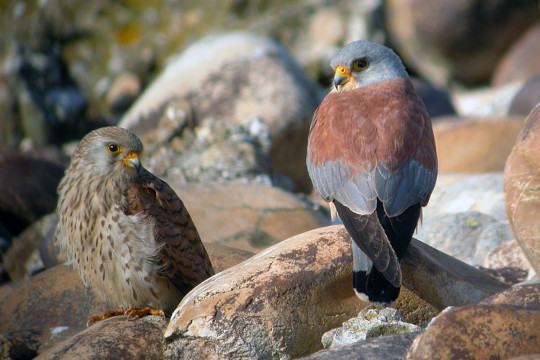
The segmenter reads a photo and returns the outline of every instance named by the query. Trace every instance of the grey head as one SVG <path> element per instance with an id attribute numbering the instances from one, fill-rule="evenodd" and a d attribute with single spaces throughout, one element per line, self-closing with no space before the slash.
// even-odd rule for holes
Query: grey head
<path id="1" fill-rule="evenodd" d="M 359 40 L 350 43 L 340 50 L 331 60 L 331 66 L 335 70 L 334 85 L 336 91 L 345 91 L 378 83 L 384 81 L 402 77 L 409 77 L 400 59 L 392 49 L 379 44 L 367 41 Z"/>

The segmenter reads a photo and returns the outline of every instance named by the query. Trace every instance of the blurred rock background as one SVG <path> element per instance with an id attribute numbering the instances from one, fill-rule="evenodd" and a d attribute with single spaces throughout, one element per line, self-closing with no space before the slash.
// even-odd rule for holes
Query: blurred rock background
<path id="1" fill-rule="evenodd" d="M 13 0 L 0 3 L 0 219 L 0 284 L 0 311 L 15 284 L 63 261 L 51 242 L 55 222 L 56 188 L 76 142 L 90 130 L 110 124 L 131 128 L 144 142 L 143 165 L 168 182 L 186 202 L 205 243 L 224 247 L 215 258 L 232 265 L 294 235 L 330 224 L 327 207 L 313 191 L 305 166 L 307 136 L 312 114 L 329 89 L 332 77 L 329 61 L 342 46 L 359 38 L 390 45 L 402 58 L 433 120 L 441 175 L 416 237 L 428 244 L 488 273 L 509 285 L 535 276 L 532 268 L 538 269 L 538 226 L 534 220 L 540 218 L 538 190 L 538 110 L 532 110 L 540 101 L 540 12 L 537 0 L 336 0 L 265 1 L 261 0 L 187 1 L 160 0 L 86 1 L 47 0 L 30 2 Z M 43 338 L 0 338 L 0 350 L 6 344 L 25 344 L 11 349 L 36 355 Z"/>

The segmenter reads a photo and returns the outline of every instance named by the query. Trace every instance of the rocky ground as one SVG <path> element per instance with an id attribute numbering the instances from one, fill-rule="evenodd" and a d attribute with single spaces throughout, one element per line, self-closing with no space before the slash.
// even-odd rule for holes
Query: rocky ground
<path id="1" fill-rule="evenodd" d="M 540 85 L 540 14 L 536 0 L 444 1 L 415 0 L 335 1 L 226 1 L 78 2 L 53 0 L 38 2 L 10 1 L 0 8 L 0 173 L 0 359 L 134 358 L 237 359 L 530 359 L 540 356 L 540 240 Z M 402 262 L 404 288 L 392 309 L 376 308 L 355 298 L 351 285 L 352 258 L 349 237 L 340 223 L 331 223 L 327 206 L 313 190 L 305 166 L 307 133 L 313 112 L 327 92 L 332 74 L 328 62 L 341 46 L 359 38 L 388 44 L 401 55 L 433 120 L 440 172 L 435 189 L 415 237 Z M 186 203 L 208 251 L 217 274 L 197 287 L 183 299 L 169 321 L 151 317 L 133 320 L 117 317 L 86 327 L 87 318 L 109 309 L 82 282 L 51 242 L 55 223 L 56 189 L 76 142 L 90 129 L 113 123 L 133 130 L 145 143 L 144 166 L 168 182 Z"/>

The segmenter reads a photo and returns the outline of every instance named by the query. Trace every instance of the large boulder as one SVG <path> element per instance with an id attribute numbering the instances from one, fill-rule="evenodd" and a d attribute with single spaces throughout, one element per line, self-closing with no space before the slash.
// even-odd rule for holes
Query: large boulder
<path id="1" fill-rule="evenodd" d="M 164 108 L 173 100 L 183 99 L 188 102 L 194 114 L 195 123 L 201 123 L 204 119 L 215 118 L 230 124 L 235 123 L 239 124 L 249 118 L 260 118 L 269 126 L 272 143 L 270 154 L 276 171 L 290 177 L 299 185 L 306 188 L 309 182 L 305 162 L 307 135 L 312 115 L 324 95 L 324 91 L 308 78 L 296 62 L 283 47 L 271 39 L 250 33 L 237 32 L 223 35 L 206 37 L 193 44 L 171 63 L 155 81 L 145 91 L 120 122 L 120 126 L 131 129 L 144 140 L 146 134 L 157 126 L 159 119 L 153 114 Z"/>
<path id="2" fill-rule="evenodd" d="M 405 60 L 411 67 L 439 85 L 444 85 L 453 80 L 468 84 L 473 84 L 489 80 L 498 61 L 506 51 L 527 28 L 538 20 L 537 2 L 530 0 L 463 0 L 458 2 L 450 0 L 389 0 L 387 4 L 387 21 L 390 37 Z"/>
<path id="3" fill-rule="evenodd" d="M 146 317 L 141 319 L 129 320 L 125 317 L 113 317 L 97 323 L 85 330 L 55 345 L 36 358 L 41 360 L 80 359 L 114 358 L 119 359 L 162 359 L 165 343 L 162 335 L 167 323 L 162 318 Z"/>
<path id="4" fill-rule="evenodd" d="M 457 308 L 442 314 L 429 325 L 423 334 L 416 338 L 409 349 L 405 359 L 409 360 L 470 359 L 482 360 L 497 359 L 506 359 L 522 355 L 535 354 L 540 353 L 540 309 L 506 305 L 471 305 Z"/>
<path id="5" fill-rule="evenodd" d="M 527 81 L 537 76 L 540 76 L 540 22 L 535 25 L 530 27 L 509 50 L 504 56 L 498 64 L 494 74 L 492 82 L 494 86 L 500 86 L 512 82 L 521 81 L 519 82 Z"/>
<path id="6" fill-rule="evenodd" d="M 84 286 L 77 273 L 71 266 L 58 265 L 42 272 L 25 281 L 7 284 L 0 288 L 0 331 L 12 345 L 12 350 L 21 353 L 28 351 L 42 352 L 65 340 L 64 344 L 54 350 L 54 356 L 72 356 L 73 352 L 67 348 L 76 345 L 75 349 L 95 352 L 90 353 L 89 358 L 103 351 L 109 351 L 108 346 L 121 346 L 115 341 L 110 341 L 103 347 L 94 348 L 95 343 L 88 348 L 89 338 L 102 330 L 91 330 L 89 335 L 79 335 L 75 338 L 70 338 L 86 328 L 87 321 L 91 317 L 112 309 L 95 295 L 92 290 Z M 207 244 L 206 248 L 216 273 L 220 272 L 245 260 L 253 255 L 253 253 L 216 244 Z M 164 325 L 158 325 L 159 331 L 153 326 L 148 325 L 132 328 L 129 322 L 114 323 L 105 331 L 113 338 L 124 338 L 120 335 L 125 331 L 135 338 L 140 331 L 158 332 L 160 340 Z M 54 358 L 49 354 L 46 358 Z"/>
<path id="7" fill-rule="evenodd" d="M 436 142 L 439 172 L 450 172 L 479 173 L 503 171 L 505 162 L 515 142 L 516 137 L 522 127 L 523 117 L 485 118 L 462 118 L 448 117 L 437 119 L 433 128 Z"/>
<path id="8" fill-rule="evenodd" d="M 351 285 L 352 261 L 349 235 L 342 226 L 332 226 L 311 231 L 288 239 L 262 252 L 250 259 L 209 279 L 191 291 L 183 300 L 173 314 L 165 335 L 168 341 L 166 358 L 175 358 L 179 356 L 212 359 L 295 357 L 308 354 L 321 348 L 320 338 L 323 333 L 355 315 L 367 305 L 354 296 Z M 477 270 L 414 239 L 402 262 L 404 288 L 398 300 L 412 291 L 439 310 L 450 305 L 462 305 L 476 302 L 506 288 L 504 284 Z M 415 304 L 411 301 L 400 304 Z"/>
<path id="9" fill-rule="evenodd" d="M 537 223 L 540 216 L 540 194 L 538 190 L 540 186 L 540 143 L 540 104 L 533 109 L 528 117 L 513 149 L 506 163 L 504 175 L 504 188 L 508 217 L 516 238 L 524 253 L 537 275 L 540 275 L 540 228 Z"/>

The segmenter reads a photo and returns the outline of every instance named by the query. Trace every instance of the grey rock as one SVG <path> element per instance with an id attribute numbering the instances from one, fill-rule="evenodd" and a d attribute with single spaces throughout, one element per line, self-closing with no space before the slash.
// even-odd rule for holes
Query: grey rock
<path id="1" fill-rule="evenodd" d="M 503 176 L 499 173 L 477 175 L 439 175 L 437 183 L 428 205 L 423 211 L 423 220 L 418 229 L 416 236 L 424 242 L 461 260 L 474 265 L 481 265 L 488 252 L 505 242 L 512 240 L 514 237 L 507 218 L 503 190 Z"/>
<path id="2" fill-rule="evenodd" d="M 343 323 L 342 327 L 331 330 L 322 335 L 323 348 L 334 348 L 343 346 L 371 338 L 381 336 L 404 333 L 413 333 L 421 331 L 420 327 L 416 325 L 403 322 L 402 316 L 396 309 L 390 308 L 377 309 L 368 307 L 362 310 L 357 317 L 350 319 Z"/>
<path id="3" fill-rule="evenodd" d="M 188 102 L 194 116 L 194 124 L 199 125 L 211 118 L 229 125 L 234 124 L 240 125 L 251 119 L 258 118 L 268 127 L 272 142 L 269 151 L 274 170 L 293 179 L 298 186 L 305 189 L 311 186 L 305 166 L 307 135 L 312 115 L 324 95 L 323 89 L 309 79 L 296 62 L 283 47 L 271 39 L 250 33 L 235 32 L 223 35 L 206 37 L 188 47 L 181 55 L 174 59 L 157 79 L 145 91 L 120 122 L 121 126 L 131 129 L 145 142 L 145 134 L 157 126 L 163 110 L 172 101 L 184 100 Z"/>
<path id="4" fill-rule="evenodd" d="M 326 349 L 299 359 L 306 360 L 325 360 L 329 359 L 338 360 L 377 360 L 381 359 L 390 360 L 402 360 L 411 344 L 417 335 L 416 333 L 404 334 L 390 335 L 373 338 L 337 348 L 331 349 Z"/>

